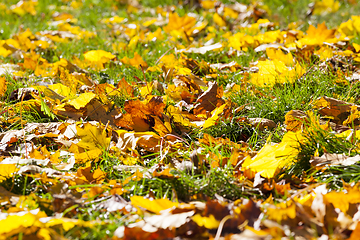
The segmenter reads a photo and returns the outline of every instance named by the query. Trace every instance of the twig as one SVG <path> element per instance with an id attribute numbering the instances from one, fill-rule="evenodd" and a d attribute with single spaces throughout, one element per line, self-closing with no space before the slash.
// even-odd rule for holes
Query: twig
<path id="1" fill-rule="evenodd" d="M 232 217 L 233 216 L 229 215 L 225 217 L 224 217 L 219 224 L 219 226 L 217 230 L 217 232 L 215 236 L 214 240 L 219 240 L 221 235 L 222 230 L 226 221 L 232 218 Z"/>
<path id="2" fill-rule="evenodd" d="M 169 52 L 175 48 L 173 47 L 169 49 L 164 53 L 160 56 L 160 57 L 155 63 L 155 65 L 157 65 L 162 57 L 163 57 Z"/>

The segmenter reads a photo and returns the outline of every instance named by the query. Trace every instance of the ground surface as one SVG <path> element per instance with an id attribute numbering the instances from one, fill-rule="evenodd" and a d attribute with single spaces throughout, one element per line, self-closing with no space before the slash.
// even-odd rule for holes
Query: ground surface
<path id="1" fill-rule="evenodd" d="M 360 122 L 360 16 L 353 15 L 360 11 L 357 1 L 284 1 L 278 0 L 246 1 L 242 3 L 192 0 L 181 2 L 91 0 L 21 1 L 4 0 L 0 5 L 0 239 L 291 239 L 360 239 L 360 189 L 357 183 L 360 178 L 360 134 L 358 130 Z"/>

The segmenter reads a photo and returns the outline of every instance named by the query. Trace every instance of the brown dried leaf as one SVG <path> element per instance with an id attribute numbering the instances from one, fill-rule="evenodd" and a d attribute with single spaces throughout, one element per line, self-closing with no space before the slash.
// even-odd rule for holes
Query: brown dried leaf
<path id="1" fill-rule="evenodd" d="M 69 189 L 67 184 L 65 183 L 58 183 L 58 184 L 51 187 L 50 190 L 51 193 L 53 198 L 53 202 L 54 212 L 56 212 L 60 213 L 67 209 L 68 208 L 76 204 L 82 204 L 80 203 L 84 201 L 81 198 L 82 194 L 74 190 Z"/>
<path id="2" fill-rule="evenodd" d="M 198 103 L 194 106 L 194 110 L 193 110 L 195 115 L 202 114 L 209 115 L 215 108 L 219 107 L 225 103 L 226 102 L 222 99 L 223 93 L 223 89 L 221 85 L 219 88 L 216 82 L 209 82 L 209 88 L 197 99 L 196 103 Z"/>
<path id="3" fill-rule="evenodd" d="M 120 113 L 120 109 L 116 108 L 111 111 L 109 111 L 109 107 L 103 104 L 101 104 L 99 100 L 95 99 L 86 105 L 87 112 L 86 116 L 87 115 L 90 120 L 95 120 L 104 124 L 116 125 L 115 124 L 115 116 L 119 115 Z"/>
<path id="4" fill-rule="evenodd" d="M 276 123 L 273 121 L 268 119 L 262 118 L 248 118 L 249 123 L 253 125 L 253 126 L 261 131 L 265 129 L 265 128 L 270 129 L 274 128 L 276 127 Z"/>
<path id="5" fill-rule="evenodd" d="M 352 156 L 354 157 L 349 157 L 343 154 L 339 154 L 325 153 L 320 157 L 312 157 L 310 160 L 311 165 L 315 167 L 320 167 L 329 166 L 340 165 L 347 166 L 352 165 L 359 161 L 360 161 L 360 155 Z"/>
<path id="6" fill-rule="evenodd" d="M 324 116 L 330 116 L 334 117 L 334 122 L 338 124 L 342 124 L 345 119 L 350 115 L 351 107 L 352 106 L 356 106 L 358 110 L 360 110 L 360 106 L 354 105 L 354 104 L 343 101 L 337 99 L 324 96 L 324 97 L 318 99 L 315 103 L 315 109 L 319 109 L 319 113 Z"/>

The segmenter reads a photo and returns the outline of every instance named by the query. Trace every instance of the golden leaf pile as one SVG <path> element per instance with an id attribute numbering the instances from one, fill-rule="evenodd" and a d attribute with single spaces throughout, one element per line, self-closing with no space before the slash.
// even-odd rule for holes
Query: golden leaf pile
<path id="1" fill-rule="evenodd" d="M 360 235 L 360 184 L 341 179 L 341 187 L 334 188 L 320 180 L 333 167 L 355 167 L 360 160 L 360 110 L 359 99 L 350 96 L 360 79 L 360 47 L 358 39 L 360 32 L 360 16 L 352 16 L 337 27 L 330 28 L 325 22 L 304 27 L 301 20 L 284 27 L 277 23 L 268 6 L 261 1 L 247 5 L 209 0 L 187 1 L 192 12 L 183 11 L 177 6 L 146 7 L 142 1 L 104 1 L 108 13 L 97 16 L 96 27 L 85 27 L 83 12 L 97 9 L 95 1 L 59 0 L 56 5 L 45 6 L 36 0 L 22 1 L 12 4 L 0 3 L 0 18 L 11 15 L 15 19 L 47 19 L 43 29 L 21 27 L 8 37 L 0 40 L 0 239 L 73 239 L 89 230 L 109 228 L 100 239 L 166 239 L 179 238 L 250 239 L 316 239 L 357 239 Z M 263 116 L 249 117 L 253 100 L 239 104 L 234 100 L 238 95 L 260 96 L 277 104 L 279 100 L 274 95 L 266 96 L 273 89 L 302 84 L 316 71 L 330 77 L 335 89 L 350 86 L 349 94 L 318 97 L 315 88 L 312 100 L 304 103 L 307 111 L 293 109 L 281 112 L 285 120 L 276 122 Z M 317 0 L 309 5 L 308 17 L 319 17 L 337 13 L 345 1 Z M 215 129 L 230 123 L 237 127 L 233 132 L 244 131 L 234 140 L 224 127 L 222 135 L 214 134 Z M 210 181 L 198 186 L 200 180 L 211 176 L 221 178 L 223 173 L 226 179 L 220 187 Z M 232 184 L 231 198 L 220 193 L 201 190 L 209 188 L 228 190 L 226 183 Z M 319 138 L 326 138 L 326 143 L 312 144 Z M 340 141 L 340 149 L 331 149 L 332 144 Z M 295 173 L 302 163 L 309 167 Z M 195 183 L 188 189 L 186 178 Z M 245 133 L 248 128 L 256 135 Z"/>

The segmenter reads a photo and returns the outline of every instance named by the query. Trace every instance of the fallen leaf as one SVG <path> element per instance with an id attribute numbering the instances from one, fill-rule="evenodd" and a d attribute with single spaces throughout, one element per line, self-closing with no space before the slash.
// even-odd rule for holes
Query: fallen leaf
<path id="1" fill-rule="evenodd" d="M 90 101 L 96 97 L 97 96 L 93 93 L 89 92 L 81 94 L 78 98 L 77 98 L 66 103 L 68 105 L 72 106 L 76 109 L 79 109 L 85 107 Z"/>
<path id="2" fill-rule="evenodd" d="M 322 0 L 320 1 L 316 1 L 313 10 L 313 14 L 320 15 L 325 15 L 330 13 L 334 13 L 338 11 L 340 7 L 340 5 L 339 1 L 333 0 Z"/>
<path id="3" fill-rule="evenodd" d="M 122 63 L 130 65 L 135 67 L 138 68 L 146 69 L 148 66 L 148 65 L 136 51 L 133 58 L 129 58 L 126 56 L 119 60 L 122 62 Z"/>
<path id="4" fill-rule="evenodd" d="M 272 129 L 276 127 L 276 123 L 273 121 L 268 119 L 262 118 L 248 118 L 249 123 L 253 125 L 253 127 L 260 130 L 261 131 L 265 129 Z"/>
<path id="5" fill-rule="evenodd" d="M 324 116 L 329 116 L 333 117 L 333 121 L 338 124 L 342 124 L 350 114 L 351 108 L 351 107 L 355 105 L 353 104 L 333 98 L 324 96 L 316 100 L 314 104 L 314 108 L 319 110 L 319 114 L 323 115 Z M 359 108 L 358 106 L 355 107 Z"/>
<path id="6" fill-rule="evenodd" d="M 195 223 L 201 227 L 203 226 L 204 227 L 208 229 L 214 229 L 218 228 L 220 223 L 219 221 L 215 219 L 215 217 L 211 214 L 208 216 L 201 216 L 200 214 L 196 214 L 191 218 Z"/>
<path id="7" fill-rule="evenodd" d="M 104 64 L 111 60 L 115 58 L 116 57 L 112 54 L 103 50 L 93 50 L 86 52 L 84 55 L 85 60 L 92 62 L 96 62 Z"/>
<path id="8" fill-rule="evenodd" d="M 245 160 L 242 166 L 244 169 L 248 168 L 255 172 L 259 172 L 263 177 L 268 178 L 273 178 L 280 169 L 293 161 L 296 161 L 297 154 L 300 152 L 298 147 L 300 142 L 305 140 L 303 136 L 302 136 L 300 131 L 296 132 L 288 132 L 285 134 L 281 143 L 275 144 L 267 144 L 258 152 L 256 156 L 252 158 L 248 157 Z"/>
<path id="9" fill-rule="evenodd" d="M 216 82 L 209 82 L 209 86 L 207 90 L 201 95 L 199 97 L 196 102 L 196 104 L 194 107 L 194 113 L 195 115 L 202 114 L 206 115 L 210 114 L 213 110 L 219 107 L 225 103 L 226 102 L 222 99 L 223 93 L 223 88 L 218 86 Z"/>
<path id="10" fill-rule="evenodd" d="M 346 156 L 345 154 L 325 153 L 320 157 L 313 157 L 310 159 L 310 163 L 314 166 L 318 167 L 329 166 L 340 165 L 347 166 L 352 165 L 360 161 L 360 155 L 356 155 L 352 157 Z"/>
<path id="11" fill-rule="evenodd" d="M 2 164 L 4 163 L 0 164 L 0 182 L 1 182 L 11 177 L 19 170 L 15 164 Z"/>
<path id="12" fill-rule="evenodd" d="M 167 199 L 149 199 L 139 196 L 134 196 L 130 198 L 130 199 L 133 206 L 145 208 L 147 210 L 154 213 L 159 214 L 164 210 L 175 207 L 177 207 L 179 204 L 171 201 Z"/>

